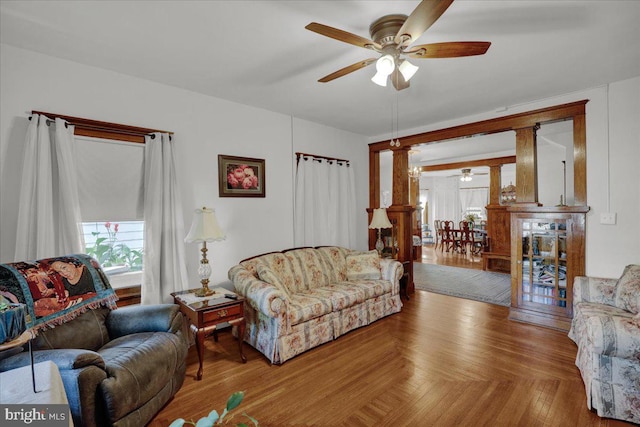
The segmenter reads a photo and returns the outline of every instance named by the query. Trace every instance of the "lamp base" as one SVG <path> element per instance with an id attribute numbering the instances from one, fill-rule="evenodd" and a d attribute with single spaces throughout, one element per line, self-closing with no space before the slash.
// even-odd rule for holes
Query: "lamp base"
<path id="1" fill-rule="evenodd" d="M 203 287 L 199 289 L 194 292 L 194 295 L 198 297 L 203 297 L 213 295 L 215 292 L 207 287 L 208 286 L 203 286 Z"/>
<path id="2" fill-rule="evenodd" d="M 383 251 L 385 246 L 381 236 L 381 229 L 378 229 L 378 237 L 375 246 L 375 248 L 380 256 L 382 256 L 382 251 Z"/>

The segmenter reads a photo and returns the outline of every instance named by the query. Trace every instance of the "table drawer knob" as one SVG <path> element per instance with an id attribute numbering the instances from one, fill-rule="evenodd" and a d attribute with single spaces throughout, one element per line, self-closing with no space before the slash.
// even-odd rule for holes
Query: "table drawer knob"
<path id="1" fill-rule="evenodd" d="M 217 312 L 217 314 L 219 318 L 226 317 L 228 315 L 228 311 L 226 310 L 221 310 Z"/>

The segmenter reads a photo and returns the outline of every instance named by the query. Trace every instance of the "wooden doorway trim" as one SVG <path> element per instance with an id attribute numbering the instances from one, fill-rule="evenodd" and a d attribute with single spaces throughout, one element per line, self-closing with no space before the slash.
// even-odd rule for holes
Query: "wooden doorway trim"
<path id="1" fill-rule="evenodd" d="M 567 120 L 573 120 L 574 178 L 574 197 L 576 206 L 586 206 L 586 130 L 585 107 L 588 99 L 574 102 L 496 118 L 451 127 L 407 136 L 398 138 L 399 146 L 390 147 L 389 140 L 375 142 L 369 144 L 370 158 L 370 208 L 379 207 L 379 199 L 380 187 L 379 176 L 374 173 L 380 170 L 380 152 L 390 150 L 407 150 L 414 145 L 438 142 L 476 135 L 483 135 L 538 126 L 541 124 Z M 404 174 L 404 178 L 408 179 L 408 170 L 400 170 L 393 173 Z M 520 154 L 516 152 L 516 157 Z"/>

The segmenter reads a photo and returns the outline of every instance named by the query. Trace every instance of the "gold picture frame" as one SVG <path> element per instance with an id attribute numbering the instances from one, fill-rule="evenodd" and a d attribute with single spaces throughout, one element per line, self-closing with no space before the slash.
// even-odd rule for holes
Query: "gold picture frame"
<path id="1" fill-rule="evenodd" d="M 265 160 L 263 159 L 223 155 L 218 155 L 219 181 L 219 197 L 265 197 Z"/>

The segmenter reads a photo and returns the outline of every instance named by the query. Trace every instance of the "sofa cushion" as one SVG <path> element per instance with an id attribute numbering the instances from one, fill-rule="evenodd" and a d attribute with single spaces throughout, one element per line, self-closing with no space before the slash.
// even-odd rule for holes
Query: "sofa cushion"
<path id="1" fill-rule="evenodd" d="M 300 249 L 295 249 L 285 252 L 286 257 L 289 259 L 296 278 L 296 292 L 301 292 L 305 290 L 321 287 L 330 284 L 330 275 L 329 270 L 334 268 L 328 264 L 325 259 L 317 249 L 309 248 L 304 248 Z"/>
<path id="2" fill-rule="evenodd" d="M 289 288 L 285 285 L 277 274 L 270 268 L 264 265 L 258 265 L 257 270 L 258 276 L 261 280 L 274 286 L 285 294 L 285 295 L 290 296 L 290 292 Z"/>
<path id="3" fill-rule="evenodd" d="M 109 336 L 105 324 L 105 320 L 110 311 L 108 308 L 101 307 L 95 309 L 89 310 L 77 317 L 71 322 L 58 325 L 54 328 L 41 330 L 33 343 L 33 350 L 58 349 L 82 349 L 96 351 L 109 342 Z"/>
<path id="4" fill-rule="evenodd" d="M 640 312 L 640 265 L 627 265 L 617 284 L 616 291 L 615 305 L 618 307 L 635 314 Z"/>
<path id="5" fill-rule="evenodd" d="M 105 361 L 108 376 L 100 385 L 104 398 L 105 407 L 111 420 L 118 420 L 140 407 L 155 397 L 172 379 L 174 374 L 186 357 L 186 349 L 179 336 L 166 332 L 146 332 L 123 336 L 113 340 L 98 351 Z"/>
<path id="6" fill-rule="evenodd" d="M 330 267 L 328 271 L 330 283 L 335 283 L 342 282 L 347 280 L 347 275 L 346 256 L 352 252 L 351 250 L 345 248 L 332 246 L 328 246 L 326 247 L 320 247 L 316 249 L 325 259 L 325 260 Z"/>
<path id="7" fill-rule="evenodd" d="M 381 273 L 380 260 L 378 253 L 375 251 L 368 251 L 370 252 L 357 253 L 353 253 L 346 256 L 347 274 L 347 280 L 351 281 L 358 280 L 382 279 Z"/>
<path id="8" fill-rule="evenodd" d="M 289 304 L 289 308 L 286 314 L 288 324 L 292 326 L 333 312 L 332 301 L 322 292 L 317 292 L 313 290 L 300 294 L 292 294 Z"/>
<path id="9" fill-rule="evenodd" d="M 583 347 L 585 351 L 605 356 L 637 359 L 640 355 L 640 325 L 635 322 L 632 314 L 619 308 L 600 304 L 582 302 L 575 305 L 573 333 L 579 347 Z"/>
<path id="10" fill-rule="evenodd" d="M 392 291 L 393 285 L 390 281 L 381 279 L 371 279 L 369 280 L 363 280 L 351 281 L 340 283 L 336 286 L 341 286 L 345 285 L 351 287 L 355 287 L 363 291 L 366 299 L 370 299 L 375 298 L 382 295 L 391 293 Z"/>
<path id="11" fill-rule="evenodd" d="M 331 301 L 333 311 L 339 311 L 357 304 L 361 304 L 367 299 L 366 294 L 363 289 L 355 286 L 350 286 L 348 282 L 342 282 L 348 285 L 340 284 L 333 284 L 308 291 L 307 294 Z"/>

